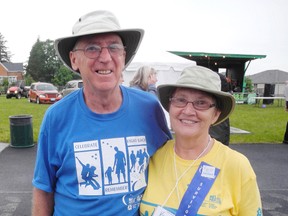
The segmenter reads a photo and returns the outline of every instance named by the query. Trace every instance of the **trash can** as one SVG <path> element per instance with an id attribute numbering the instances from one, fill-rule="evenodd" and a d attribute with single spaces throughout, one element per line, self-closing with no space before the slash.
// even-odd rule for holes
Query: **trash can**
<path id="1" fill-rule="evenodd" d="M 18 115 L 16 116 L 9 116 L 10 122 L 10 146 L 13 147 L 21 148 L 30 147 L 34 146 L 33 141 L 33 133 L 32 120 L 32 116 L 30 115 Z"/>

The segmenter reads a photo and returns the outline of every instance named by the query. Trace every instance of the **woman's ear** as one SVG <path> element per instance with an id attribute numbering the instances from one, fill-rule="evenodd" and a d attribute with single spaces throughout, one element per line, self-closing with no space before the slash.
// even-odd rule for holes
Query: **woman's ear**
<path id="1" fill-rule="evenodd" d="M 218 109 L 215 109 L 214 116 L 213 115 L 211 125 L 215 125 L 214 124 L 218 119 L 221 113 L 222 112 Z"/>

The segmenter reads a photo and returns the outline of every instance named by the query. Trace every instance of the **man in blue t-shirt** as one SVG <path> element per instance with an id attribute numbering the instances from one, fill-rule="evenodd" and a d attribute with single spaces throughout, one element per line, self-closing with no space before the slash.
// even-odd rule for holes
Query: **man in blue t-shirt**
<path id="1" fill-rule="evenodd" d="M 43 119 L 39 135 L 38 148 L 33 181 L 33 200 L 32 215 L 62 215 L 114 215 L 137 215 L 142 195 L 147 183 L 147 168 L 149 159 L 159 147 L 172 138 L 165 119 L 163 111 L 156 97 L 150 94 L 120 85 L 121 74 L 132 60 L 139 47 L 144 33 L 143 29 L 121 29 L 117 20 L 114 15 L 107 11 L 94 11 L 83 16 L 74 24 L 72 36 L 55 40 L 55 48 L 59 57 L 70 70 L 81 75 L 84 87 L 75 91 L 48 108 Z"/>

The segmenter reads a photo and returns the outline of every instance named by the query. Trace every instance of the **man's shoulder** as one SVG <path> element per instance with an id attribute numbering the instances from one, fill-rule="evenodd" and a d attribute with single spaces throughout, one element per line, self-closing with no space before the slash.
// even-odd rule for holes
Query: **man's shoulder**
<path id="1" fill-rule="evenodd" d="M 155 101 L 159 102 L 158 101 L 157 97 L 154 97 L 156 96 L 148 92 L 138 89 L 129 87 L 124 87 L 123 85 L 123 91 L 126 91 L 128 96 L 130 96 L 128 97 L 134 100 L 145 101 L 151 101 L 151 102 Z"/>

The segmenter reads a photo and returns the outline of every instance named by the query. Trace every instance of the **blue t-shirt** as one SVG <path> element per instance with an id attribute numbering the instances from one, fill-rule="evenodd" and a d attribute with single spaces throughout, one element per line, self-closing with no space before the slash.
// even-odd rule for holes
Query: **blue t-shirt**
<path id="1" fill-rule="evenodd" d="M 142 195 L 147 183 L 147 167 L 149 159 L 161 145 L 171 138 L 162 109 L 157 99 L 149 93 L 121 86 L 123 101 L 118 111 L 108 114 L 95 114 L 85 104 L 82 89 L 76 91 L 67 96 L 60 101 L 49 107 L 45 115 L 41 126 L 38 143 L 38 149 L 33 181 L 35 187 L 42 190 L 55 193 L 54 215 L 126 215 L 137 215 Z"/>

